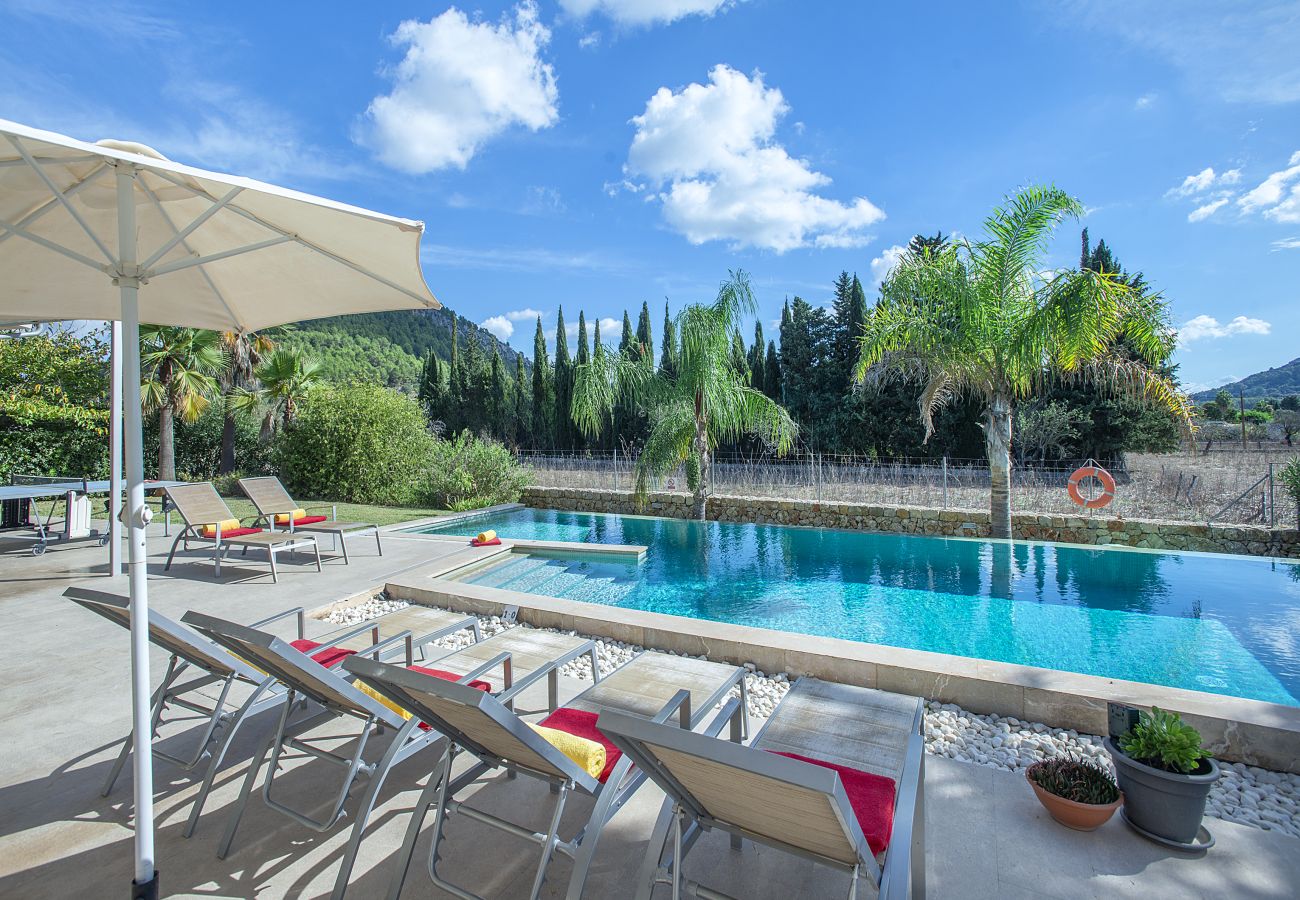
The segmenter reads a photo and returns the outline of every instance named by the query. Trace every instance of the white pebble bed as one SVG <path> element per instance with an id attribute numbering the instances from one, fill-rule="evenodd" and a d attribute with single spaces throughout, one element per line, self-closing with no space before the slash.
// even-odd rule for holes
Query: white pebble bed
<path id="1" fill-rule="evenodd" d="M 925 705 L 925 747 L 928 754 L 1019 773 L 1038 760 L 1070 753 L 1096 762 L 1113 772 L 1113 766 L 1100 736 L 1059 729 L 1014 718 L 972 713 L 956 705 L 930 700 Z M 1207 802 L 1207 815 L 1300 838 L 1300 775 L 1275 772 L 1239 763 L 1221 763 L 1222 777 L 1213 787 Z M 747 662 L 746 689 L 750 717 L 768 718 L 791 686 L 788 673 L 767 673 Z M 389 600 L 381 593 L 367 602 L 331 611 L 325 620 L 333 625 L 354 625 L 410 606 L 406 601 Z M 597 638 L 597 659 L 602 676 L 621 666 L 645 649 L 637 645 Z M 587 680 L 592 678 L 590 659 L 584 656 L 561 667 L 562 675 Z M 513 626 L 497 616 L 479 617 L 481 634 L 485 639 Z M 464 630 L 437 641 L 435 645 L 452 651 L 473 643 L 473 636 Z"/>

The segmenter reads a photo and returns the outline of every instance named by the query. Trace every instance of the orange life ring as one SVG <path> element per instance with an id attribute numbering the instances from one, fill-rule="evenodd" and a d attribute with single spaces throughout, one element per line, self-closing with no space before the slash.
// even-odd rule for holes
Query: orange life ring
<path id="1" fill-rule="evenodd" d="M 1085 465 L 1074 471 L 1069 477 L 1067 489 L 1071 500 L 1079 506 L 1089 509 L 1100 509 L 1110 504 L 1115 496 L 1116 483 L 1108 471 L 1096 465 Z M 1098 496 L 1090 498 L 1083 496 L 1079 488 L 1081 482 L 1091 477 L 1101 485 L 1102 491 Z"/>

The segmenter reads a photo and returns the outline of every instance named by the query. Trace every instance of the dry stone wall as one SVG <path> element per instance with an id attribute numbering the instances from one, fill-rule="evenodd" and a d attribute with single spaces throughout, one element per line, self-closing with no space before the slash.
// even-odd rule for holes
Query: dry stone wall
<path id="1" fill-rule="evenodd" d="M 1142 548 L 1216 552 L 1300 558 L 1300 531 L 1246 526 L 1208 525 L 1200 523 L 1023 513 L 1013 515 L 1013 532 L 1017 538 L 1092 545 L 1114 544 Z M 987 537 L 989 533 L 988 512 L 827 502 L 721 495 L 708 498 L 707 518 L 720 521 L 811 526 L 881 532 L 948 536 Z M 556 509 L 690 518 L 690 495 L 685 493 L 652 493 L 644 506 L 638 506 L 630 492 L 592 489 L 527 487 L 521 499 L 526 505 Z"/>

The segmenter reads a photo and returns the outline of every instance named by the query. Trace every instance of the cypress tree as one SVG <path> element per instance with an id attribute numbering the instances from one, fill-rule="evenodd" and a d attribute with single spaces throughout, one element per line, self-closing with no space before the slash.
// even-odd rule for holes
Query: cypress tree
<path id="1" fill-rule="evenodd" d="M 572 365 L 569 355 L 562 306 L 558 310 L 554 378 L 555 413 L 553 422 L 555 443 L 558 449 L 571 449 L 573 429 L 571 414 L 572 394 Z"/>
<path id="2" fill-rule="evenodd" d="M 736 373 L 743 377 L 748 377 L 749 367 L 744 341 L 738 328 L 732 333 L 731 352 L 731 364 Z"/>
<path id="3" fill-rule="evenodd" d="M 771 399 L 779 401 L 782 395 L 782 374 L 776 346 L 774 341 L 768 341 L 766 356 L 764 363 L 764 391 Z"/>
<path id="4" fill-rule="evenodd" d="M 635 340 L 628 312 L 625 309 L 623 317 L 622 330 L 619 348 L 619 354 L 627 358 L 634 344 Z"/>
<path id="5" fill-rule="evenodd" d="M 530 446 L 534 448 L 547 448 L 551 447 L 550 415 L 553 411 L 554 401 L 552 390 L 552 376 L 545 337 L 540 314 L 537 319 L 534 344 L 532 384 L 532 417 Z"/>
<path id="6" fill-rule="evenodd" d="M 528 394 L 525 387 L 525 373 L 522 354 L 518 354 L 515 359 L 516 364 L 511 407 L 512 419 L 507 433 L 516 446 L 526 446 L 528 442 L 528 432 L 531 416 L 528 407 Z"/>
<path id="7" fill-rule="evenodd" d="M 577 337 L 578 345 L 576 350 L 575 365 L 584 365 L 590 363 L 590 352 L 587 342 L 587 332 L 584 311 L 580 311 L 579 317 Z"/>
<path id="8" fill-rule="evenodd" d="M 756 320 L 754 342 L 749 351 L 748 360 L 750 375 L 750 386 L 759 391 L 765 391 L 764 361 L 765 357 L 765 342 L 761 322 Z"/>
<path id="9" fill-rule="evenodd" d="M 647 303 L 643 301 L 642 309 L 639 316 L 636 334 L 636 338 L 640 351 L 644 358 L 654 361 L 653 337 L 650 316 Z"/>
<path id="10" fill-rule="evenodd" d="M 487 401 L 488 373 L 483 363 L 482 350 L 474 335 L 470 334 L 467 338 L 464 355 L 460 365 L 459 412 L 456 430 L 471 429 L 482 425 L 484 413 L 488 408 Z"/>
<path id="11" fill-rule="evenodd" d="M 506 435 L 506 427 L 510 417 L 507 405 L 509 398 L 508 387 L 498 344 L 493 343 L 493 356 L 490 360 L 487 405 L 490 432 L 494 437 L 505 440 Z"/>
<path id="12" fill-rule="evenodd" d="M 664 333 L 662 353 L 660 361 L 660 370 L 667 378 L 676 375 L 678 364 L 678 351 L 675 324 L 668 311 L 668 305 L 666 301 L 665 306 Z"/>
<path id="13" fill-rule="evenodd" d="M 463 425 L 462 413 L 465 408 L 468 386 L 460 351 L 458 333 L 458 317 L 453 316 L 451 331 L 451 342 L 447 401 L 445 405 L 445 423 L 447 432 L 453 434 L 460 431 Z"/>

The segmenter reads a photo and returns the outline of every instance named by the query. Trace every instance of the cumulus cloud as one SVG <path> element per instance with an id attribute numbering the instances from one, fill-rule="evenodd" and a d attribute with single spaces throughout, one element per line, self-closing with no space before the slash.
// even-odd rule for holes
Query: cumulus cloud
<path id="1" fill-rule="evenodd" d="M 1230 198 L 1226 197 L 1225 196 L 1200 206 L 1188 214 L 1187 221 L 1193 223 L 1202 221 L 1230 202 Z"/>
<path id="2" fill-rule="evenodd" d="M 649 99 L 644 113 L 630 120 L 636 129 L 625 168 L 626 175 L 648 179 L 667 223 L 694 244 L 723 239 L 736 247 L 752 246 L 782 252 L 801 247 L 850 247 L 864 245 L 870 239 L 863 231 L 886 215 L 863 196 L 845 204 L 813 192 L 831 183 L 828 177 L 811 169 L 807 161 L 794 158 L 774 138 L 778 121 L 790 110 L 779 89 L 766 87 L 761 72 L 749 77 L 721 63 L 711 70 L 707 86 L 695 82 L 676 92 L 663 86 Z"/>
<path id="3" fill-rule="evenodd" d="M 530 308 L 523 309 L 510 311 L 504 314 L 506 319 L 512 322 L 516 322 L 533 320 L 545 314 L 541 311 Z"/>
<path id="4" fill-rule="evenodd" d="M 883 250 L 880 255 L 871 260 L 870 265 L 873 281 L 876 286 L 881 285 L 900 258 L 906 251 L 906 247 L 899 245 L 893 245 Z"/>
<path id="5" fill-rule="evenodd" d="M 1244 194 L 1237 200 L 1237 204 L 1242 212 L 1248 214 L 1262 209 L 1267 217 L 1270 213 L 1272 208 L 1282 204 L 1287 192 L 1288 185 L 1300 178 L 1300 150 L 1291 155 L 1286 168 L 1270 174 L 1266 179 L 1250 191 Z"/>
<path id="6" fill-rule="evenodd" d="M 1202 193 L 1213 187 L 1236 184 L 1240 181 L 1241 175 L 1240 169 L 1231 169 L 1217 176 L 1212 167 L 1207 167 L 1198 173 L 1186 177 L 1181 184 L 1167 192 L 1167 196 L 1176 197 L 1186 197 Z"/>
<path id="7" fill-rule="evenodd" d="M 505 315 L 498 315 L 487 318 L 480 323 L 480 327 L 490 332 L 503 342 L 508 341 L 514 331 L 514 325 Z"/>
<path id="8" fill-rule="evenodd" d="M 1202 314 L 1187 321 L 1178 330 L 1179 344 L 1186 345 L 1198 340 L 1217 339 L 1243 334 L 1268 335 L 1271 331 L 1271 323 L 1261 319 L 1244 316 L 1238 316 L 1226 323 L 1221 323 L 1214 317 Z"/>
<path id="9" fill-rule="evenodd" d="M 642 26 L 656 24 L 667 24 L 690 15 L 711 16 L 734 5 L 737 0 L 559 0 L 561 7 L 568 13 L 578 18 L 585 18 L 597 12 L 618 24 L 632 26 Z"/>
<path id="10" fill-rule="evenodd" d="M 553 66 L 541 57 L 551 33 L 539 20 L 536 3 L 526 0 L 495 23 L 472 20 L 454 6 L 428 21 L 402 21 L 390 40 L 405 51 L 405 57 L 389 74 L 393 82 L 391 92 L 374 98 L 368 107 L 359 136 L 385 164 L 405 172 L 424 173 L 448 167 L 464 168 L 485 143 L 512 127 L 521 126 L 535 131 L 553 125 L 558 119 L 558 90 Z"/>

